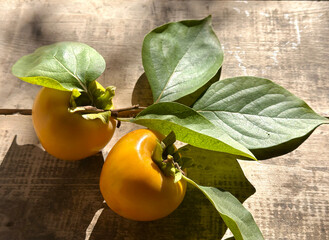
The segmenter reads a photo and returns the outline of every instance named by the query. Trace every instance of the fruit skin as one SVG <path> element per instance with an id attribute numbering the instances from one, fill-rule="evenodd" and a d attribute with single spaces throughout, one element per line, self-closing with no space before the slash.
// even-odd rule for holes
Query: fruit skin
<path id="1" fill-rule="evenodd" d="M 173 177 L 169 177 L 165 176 L 151 158 L 154 149 L 158 140 L 163 138 L 159 134 L 147 129 L 141 129 L 130 132 L 120 139 L 111 150 L 103 166 L 100 178 L 100 190 L 106 202 L 111 209 L 118 214 L 128 219 L 140 221 L 150 221 L 165 217 L 175 210 L 183 200 L 186 190 L 186 181 L 184 180 L 174 183 Z"/>
<path id="2" fill-rule="evenodd" d="M 71 92 L 62 91 L 44 87 L 40 91 L 35 99 L 32 111 L 32 118 L 35 131 L 42 145 L 46 151 L 57 158 L 65 160 L 79 160 L 95 154 L 105 147 L 112 137 L 115 130 L 116 123 L 114 119 L 111 118 L 109 124 L 105 124 L 99 119 L 91 120 L 87 120 L 77 113 L 72 113 L 68 112 L 70 96 L 71 96 Z"/>

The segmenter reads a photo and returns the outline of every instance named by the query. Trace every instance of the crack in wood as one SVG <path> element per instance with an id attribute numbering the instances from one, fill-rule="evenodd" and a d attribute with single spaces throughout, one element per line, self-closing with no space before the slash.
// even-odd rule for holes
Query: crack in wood
<path id="1" fill-rule="evenodd" d="M 16 114 L 27 115 L 32 115 L 32 109 L 0 109 L 0 115 L 12 115 Z"/>
<path id="2" fill-rule="evenodd" d="M 103 207 L 99 209 L 95 212 L 95 213 L 89 225 L 86 230 L 86 233 L 85 240 L 89 240 L 95 226 L 96 225 L 99 218 L 104 209 L 104 207 Z M 102 202 L 105 203 L 105 202 L 106 201 Z"/>

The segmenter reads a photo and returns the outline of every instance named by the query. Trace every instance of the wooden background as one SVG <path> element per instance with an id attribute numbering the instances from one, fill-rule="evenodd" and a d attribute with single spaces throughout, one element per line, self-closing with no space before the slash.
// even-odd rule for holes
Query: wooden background
<path id="1" fill-rule="evenodd" d="M 114 85 L 118 88 L 115 103 L 116 107 L 126 107 L 134 103 L 147 104 L 152 101 L 148 85 L 142 77 L 141 48 L 144 36 L 155 27 L 171 21 L 190 19 L 201 19 L 212 13 L 214 29 L 224 49 L 224 60 L 222 78 L 246 75 L 270 78 L 304 100 L 320 115 L 329 115 L 329 2 L 287 1 L 210 1 L 204 0 L 178 1 L 134 0 L 92 1 L 1 0 L 0 5 L 0 169 L 0 240 L 29 239 L 34 240 L 87 239 L 221 239 L 225 229 L 209 203 L 191 187 L 188 191 L 186 198 L 178 210 L 163 220 L 147 223 L 138 223 L 120 218 L 104 205 L 98 186 L 99 175 L 103 160 L 112 146 L 120 137 L 138 126 L 126 124 L 116 131 L 114 138 L 101 154 L 75 163 L 60 161 L 41 150 L 34 132 L 30 116 L 20 115 L 5 115 L 4 109 L 30 109 L 34 98 L 40 87 L 20 81 L 11 74 L 11 67 L 17 59 L 41 46 L 59 41 L 81 41 L 93 47 L 103 55 L 108 66 L 99 81 L 104 85 Z M 256 189 L 256 193 L 243 203 L 252 213 L 266 239 L 279 240 L 318 240 L 329 239 L 329 126 L 320 126 L 304 144 L 290 154 L 261 162 L 240 162 L 245 174 Z M 248 187 L 234 180 L 227 188 L 244 189 Z M 223 177 L 214 176 L 210 184 L 229 179 L 229 173 Z M 231 235 L 227 232 L 224 238 Z"/>

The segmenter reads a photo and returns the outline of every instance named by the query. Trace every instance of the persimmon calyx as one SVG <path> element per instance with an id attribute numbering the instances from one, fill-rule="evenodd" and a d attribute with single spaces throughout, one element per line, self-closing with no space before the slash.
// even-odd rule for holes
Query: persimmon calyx
<path id="1" fill-rule="evenodd" d="M 71 113 L 78 113 L 84 118 L 88 120 L 101 119 L 103 123 L 108 124 L 110 117 L 115 119 L 122 118 L 122 119 L 134 117 L 141 111 L 145 109 L 144 107 L 140 107 L 139 105 L 135 105 L 130 107 L 115 109 L 113 109 L 113 98 L 115 95 L 115 86 L 110 86 L 105 88 L 95 80 L 88 85 L 87 91 L 80 91 L 77 89 L 73 89 L 71 94 L 68 111 Z"/>
<path id="2" fill-rule="evenodd" d="M 181 165 L 178 163 L 183 163 L 181 162 L 185 160 L 181 156 L 181 155 L 176 149 L 174 145 L 175 141 L 176 141 L 176 137 L 173 131 L 172 131 L 162 141 L 157 142 L 156 146 L 153 152 L 152 157 L 153 160 L 158 166 L 164 174 L 166 176 L 171 176 L 175 179 L 174 180 L 175 183 L 181 180 L 182 176 L 186 174 L 185 173 L 182 169 Z"/>
<path id="3" fill-rule="evenodd" d="M 87 91 L 83 91 L 81 92 L 77 89 L 73 89 L 71 94 L 68 111 L 71 113 L 79 113 L 84 118 L 88 120 L 97 119 L 101 119 L 106 125 L 109 121 L 111 114 L 110 110 L 113 108 L 113 98 L 115 94 L 115 87 L 111 86 L 105 88 L 95 80 L 88 85 Z"/>

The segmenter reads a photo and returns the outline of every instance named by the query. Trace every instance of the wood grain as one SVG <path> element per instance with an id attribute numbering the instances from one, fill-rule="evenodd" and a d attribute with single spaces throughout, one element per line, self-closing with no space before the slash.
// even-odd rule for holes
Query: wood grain
<path id="1" fill-rule="evenodd" d="M 144 106 L 152 103 L 152 96 L 143 72 L 141 57 L 141 49 L 144 36 L 155 27 L 170 21 L 189 19 L 200 19 L 212 13 L 214 29 L 224 49 L 224 59 L 222 78 L 249 75 L 270 78 L 304 100 L 318 113 L 329 116 L 329 71 L 327 66 L 329 49 L 329 2 L 293 1 L 220 1 L 198 0 L 185 1 L 117 0 L 66 1 L 62 0 L 46 1 L 15 0 L 11 1 L 0 1 L 0 85 L 0 109 L 30 109 L 34 98 L 40 87 L 23 82 L 11 75 L 10 68 L 17 59 L 43 45 L 59 41 L 79 41 L 89 44 L 103 55 L 107 63 L 105 73 L 99 78 L 103 85 L 116 85 L 115 107 L 125 107 L 138 103 Z M 104 205 L 98 187 L 98 178 L 103 159 L 101 155 L 75 163 L 59 161 L 41 150 L 34 132 L 30 116 L 12 115 L 0 115 L 0 191 L 0 239 L 84 239 L 88 235 L 92 240 L 110 239 L 220 239 L 225 229 L 217 215 L 204 197 L 191 187 L 183 203 L 177 211 L 164 220 L 148 223 L 137 223 L 120 218 Z M 245 202 L 245 206 L 252 212 L 266 239 L 275 240 L 281 239 L 316 240 L 329 239 L 329 175 L 328 160 L 329 126 L 321 126 L 298 149 L 287 155 L 257 163 L 240 161 L 242 168 L 257 192 Z M 117 140 L 126 133 L 139 127 L 132 124 L 124 124 L 116 132 L 113 139 L 103 151 L 104 157 Z M 98 209 L 104 209 L 92 229 L 88 227 Z M 209 179 L 209 184 L 222 182 L 217 175 Z M 234 187 L 240 187 L 239 183 L 233 182 Z"/>
<path id="2" fill-rule="evenodd" d="M 195 188 L 189 188 L 182 204 L 173 214 L 161 220 L 150 222 L 138 222 L 125 219 L 115 214 L 104 204 L 98 185 L 100 173 L 104 159 L 101 153 L 95 156 L 76 162 L 62 161 L 51 156 L 34 144 L 17 143 L 17 139 L 35 138 L 30 116 L 0 116 L 0 123 L 7 126 L 0 130 L 0 141 L 10 144 L 7 149 L 0 148 L 4 156 L 0 168 L 0 240 L 45 239 L 49 240 L 66 239 L 86 239 L 87 233 L 90 239 L 171 239 L 216 239 L 224 235 L 226 228 L 219 216 L 205 197 Z M 242 201 L 254 193 L 254 189 L 246 179 L 238 163 L 228 159 L 223 159 L 221 168 L 215 171 L 207 167 L 191 169 L 188 174 L 201 184 L 207 184 L 228 190 L 234 194 Z M 135 125 L 123 123 L 106 149 L 103 154 L 107 155 L 106 150 L 127 132 L 136 129 Z M 100 210 L 102 211 L 97 221 L 93 223 L 92 230 L 88 230 L 95 213 Z M 13 128 L 17 131 L 15 136 Z M 11 130 L 8 134 L 7 128 Z"/>
<path id="3" fill-rule="evenodd" d="M 1 126 L 7 125 L 1 129 L 0 138 L 1 142 L 10 144 L 8 149 L 1 148 L 1 152 L 4 157 L 3 163 L 0 167 L 0 204 L 1 221 L 0 236 L 6 236 L 1 240 L 14 236 L 18 239 L 83 239 L 85 231 L 95 212 L 100 209 L 104 209 L 93 229 L 90 239 L 101 240 L 105 236 L 111 239 L 155 239 L 177 239 L 215 239 L 223 234 L 225 229 L 217 214 L 207 200 L 193 188 L 189 188 L 186 198 L 180 208 L 167 218 L 159 221 L 147 223 L 140 223 L 123 219 L 115 214 L 106 206 L 102 204 L 102 200 L 98 187 L 98 178 L 103 159 L 101 155 L 84 160 L 79 163 L 69 163 L 55 159 L 35 146 L 26 142 L 32 142 L 37 143 L 29 116 L 6 116 L 0 118 Z M 266 239 L 326 239 L 329 233 L 328 228 L 329 224 L 328 213 L 329 172 L 327 161 L 329 152 L 327 146 L 329 135 L 329 126 L 320 126 L 306 142 L 293 152 L 284 156 L 260 162 L 239 161 L 248 178 L 257 190 L 255 194 L 245 202 L 245 206 L 252 212 Z M 208 175 L 203 171 L 195 174 L 194 178 L 203 184 L 214 185 L 226 182 L 225 188 L 241 188 L 244 184 L 233 181 L 229 176 Z M 105 157 L 110 147 L 123 135 L 138 127 L 123 124 L 104 151 Z M 49 211 L 59 204 L 62 211 Z M 15 130 L 20 143 L 13 142 Z M 44 224 L 44 219 L 49 217 L 53 220 Z M 67 225 L 64 229 L 59 224 L 64 221 Z M 163 233 L 157 229 L 168 229 L 167 233 Z M 60 205 L 64 198 L 67 205 Z M 182 232 L 177 226 L 185 226 Z M 176 229 L 175 235 L 169 229 Z M 23 238 L 27 234 L 30 238 Z M 43 206 L 40 202 L 45 202 Z"/>
<path id="4" fill-rule="evenodd" d="M 101 167 L 103 163 L 102 153 L 78 162 L 69 162 L 56 159 L 36 146 L 31 144 L 18 145 L 15 138 L 9 141 L 2 131 L 0 133 L 2 143 L 6 141 L 12 144 L 6 152 L 0 168 L 0 240 L 47 239 L 51 240 L 64 239 L 84 239 L 86 229 L 96 210 L 102 206 L 102 197 L 99 193 L 98 184 Z M 20 122 L 31 123 L 30 119 L 21 117 Z M 20 137 L 24 131 L 20 131 Z"/>
<path id="5" fill-rule="evenodd" d="M 97 210 L 104 208 L 89 238 L 97 240 L 106 237 L 110 239 L 154 239 L 154 235 L 159 239 L 215 239 L 223 234 L 225 229 L 217 214 L 207 200 L 197 191 L 190 187 L 182 205 L 169 217 L 159 221 L 147 223 L 140 223 L 123 219 L 112 212 L 106 205 L 102 204 L 102 200 L 98 187 L 99 172 L 104 158 L 100 155 L 75 163 L 60 161 L 27 142 L 37 143 L 29 116 L 6 116 L 0 118 L 1 126 L 7 125 L 1 129 L 0 136 L 1 143 L 9 143 L 9 149 L 1 148 L 1 154 L 4 158 L 0 170 L 0 216 L 1 220 L 0 239 L 57 239 L 82 239 L 89 224 Z M 328 213 L 329 172 L 327 161 L 329 152 L 327 146 L 329 135 L 329 126 L 320 126 L 306 142 L 293 152 L 284 156 L 260 162 L 239 161 L 248 178 L 257 190 L 255 194 L 245 202 L 245 206 L 252 212 L 266 239 L 326 239 L 329 233 L 328 228 L 329 224 Z M 232 180 L 229 173 L 225 176 L 209 175 L 203 171 L 197 171 L 192 174 L 196 180 L 203 184 L 219 186 L 237 191 L 243 191 L 244 184 Z M 105 157 L 110 147 L 123 135 L 138 127 L 133 125 L 123 124 L 104 151 Z M 20 144 L 13 141 L 14 133 L 17 134 Z M 168 229 L 176 229 L 174 233 Z M 160 229 L 167 230 L 164 234 Z M 46 221 L 49 217 L 52 221 Z"/>
<path id="6" fill-rule="evenodd" d="M 39 88 L 20 81 L 11 74 L 10 68 L 18 58 L 33 51 L 38 47 L 55 42 L 68 40 L 85 42 L 95 48 L 105 57 L 107 68 L 99 81 L 105 85 L 115 85 L 117 89 L 116 106 L 121 107 L 131 105 L 131 95 L 137 80 L 143 72 L 141 60 L 141 48 L 144 35 L 155 27 L 170 21 L 186 19 L 200 19 L 212 13 L 214 29 L 219 38 L 224 49 L 225 57 L 222 74 L 223 78 L 245 75 L 250 75 L 269 78 L 282 85 L 305 100 L 319 113 L 328 113 L 329 98 L 327 81 L 328 71 L 326 64 L 328 59 L 329 13 L 329 2 L 307 2 L 243 1 L 239 2 L 225 1 L 153 1 L 149 0 L 127 1 L 63 1 L 57 0 L 43 3 L 32 1 L 1 1 L 0 6 L 4 14 L 0 18 L 0 71 L 1 75 L 0 84 L 7 87 L 0 88 L 0 108 L 31 108 L 33 100 Z"/>

